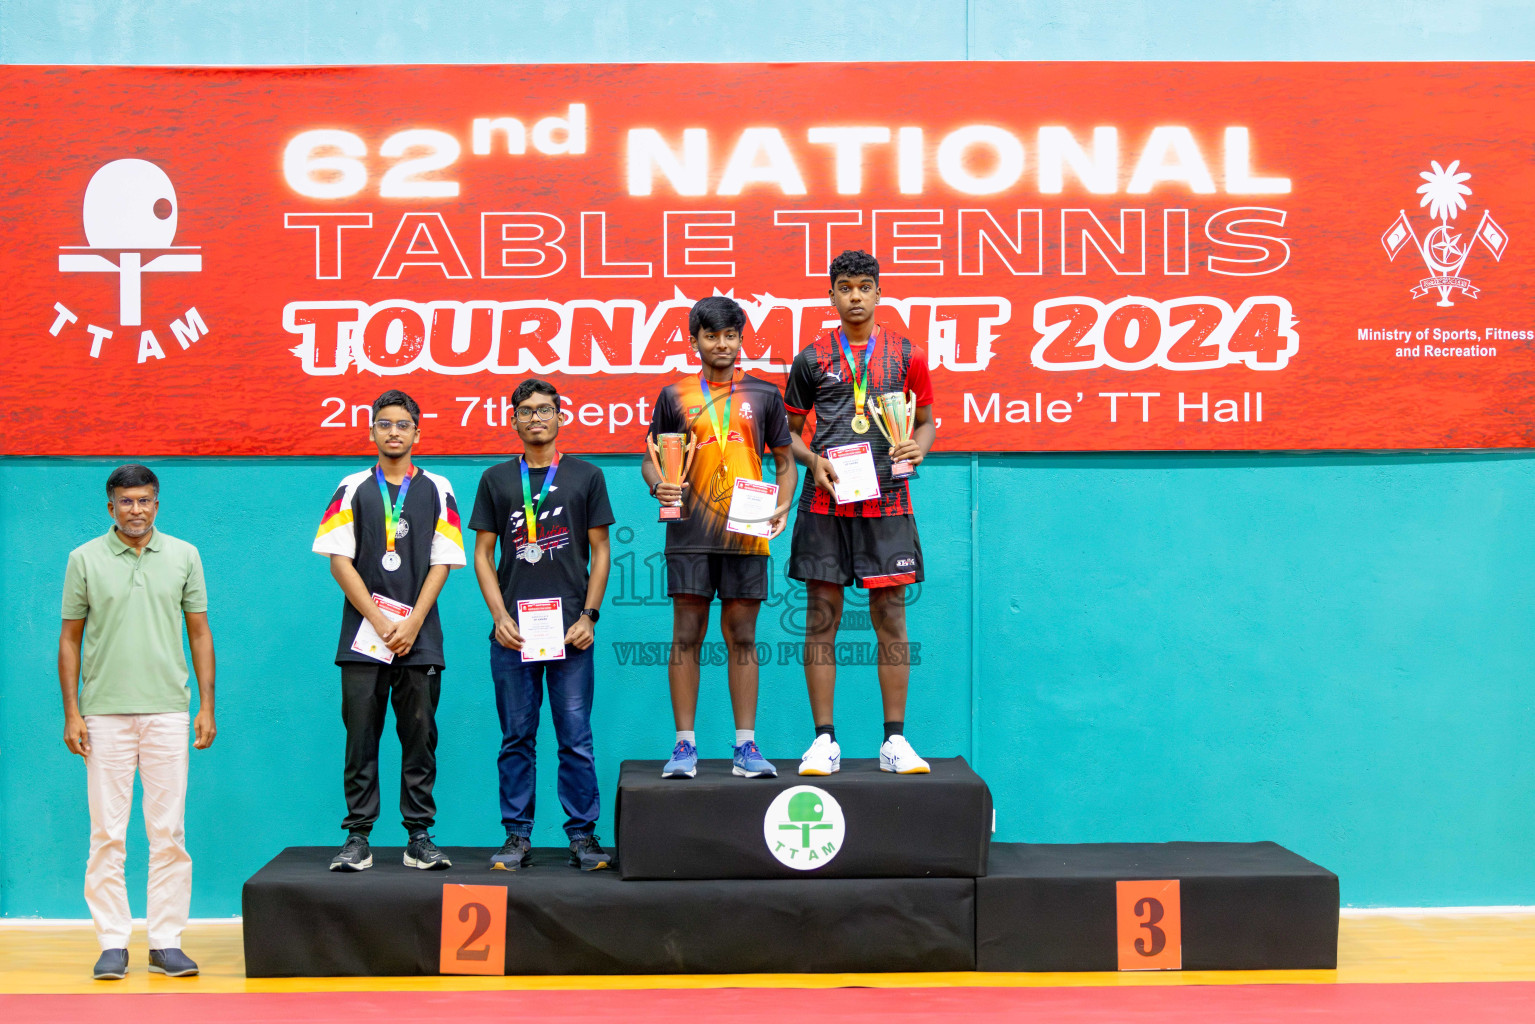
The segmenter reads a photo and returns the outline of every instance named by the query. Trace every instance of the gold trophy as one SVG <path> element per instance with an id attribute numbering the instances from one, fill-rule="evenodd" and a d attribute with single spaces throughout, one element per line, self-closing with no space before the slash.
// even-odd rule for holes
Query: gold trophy
<path id="1" fill-rule="evenodd" d="M 648 455 L 664 483 L 680 485 L 689 472 L 695 451 L 694 439 L 691 434 L 673 433 L 662 433 L 655 437 L 647 436 Z M 685 501 L 681 500 L 674 504 L 662 504 L 657 519 L 662 522 L 680 521 L 688 518 Z"/>
<path id="2" fill-rule="evenodd" d="M 893 448 L 911 439 L 917 407 L 915 394 L 911 392 L 884 393 L 866 400 L 873 421 Z M 909 460 L 892 461 L 892 479 L 904 479 L 913 475 L 916 470 Z"/>

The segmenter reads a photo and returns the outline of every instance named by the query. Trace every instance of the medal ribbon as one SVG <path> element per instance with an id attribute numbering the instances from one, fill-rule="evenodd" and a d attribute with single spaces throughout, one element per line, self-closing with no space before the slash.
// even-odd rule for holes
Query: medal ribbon
<path id="1" fill-rule="evenodd" d="M 389 496 L 387 482 L 381 466 L 376 465 L 375 470 L 376 481 L 380 489 L 385 511 L 385 524 L 387 552 L 394 552 L 396 543 L 396 531 L 401 513 L 404 507 L 409 486 L 415 472 L 414 466 L 411 474 L 406 476 L 400 485 L 396 501 L 392 504 Z"/>
<path id="2" fill-rule="evenodd" d="M 536 513 L 540 511 L 555 478 L 560 456 L 555 453 L 535 504 L 532 494 L 529 470 L 525 456 L 519 460 L 523 493 L 527 538 L 530 543 L 537 541 Z"/>
<path id="3" fill-rule="evenodd" d="M 731 413 L 735 383 L 734 374 L 731 380 L 724 411 L 723 426 L 711 399 L 711 390 L 705 375 L 701 372 L 700 381 L 703 398 L 719 446 L 722 461 L 728 441 L 728 430 L 731 419 Z"/>
<path id="4" fill-rule="evenodd" d="M 849 374 L 853 377 L 854 389 L 855 416 L 865 415 L 868 384 L 868 367 L 869 359 L 878 336 L 877 330 L 872 332 L 863 352 L 863 365 L 861 371 L 855 360 L 850 344 L 844 331 L 839 329 L 838 334 L 841 350 L 849 368 Z"/>

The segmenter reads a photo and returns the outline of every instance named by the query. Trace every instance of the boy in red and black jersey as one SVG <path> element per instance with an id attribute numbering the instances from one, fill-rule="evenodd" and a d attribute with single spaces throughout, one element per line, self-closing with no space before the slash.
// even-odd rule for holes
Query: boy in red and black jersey
<path id="1" fill-rule="evenodd" d="M 905 619 L 905 585 L 923 580 L 922 556 L 907 481 L 892 477 L 892 462 L 920 464 L 936 437 L 926 350 L 874 321 L 880 293 L 878 261 L 863 251 L 846 251 L 831 262 L 831 297 L 841 321 L 838 328 L 824 332 L 795 357 L 784 394 L 796 459 L 809 468 L 793 532 L 789 576 L 807 584 L 806 679 L 817 735 L 801 762 L 800 775 L 827 775 L 841 768 L 832 717 L 836 669 L 834 653 L 846 585 L 868 588 L 870 615 L 879 645 L 878 673 L 883 698 L 885 739 L 880 751 L 881 769 L 905 774 L 926 773 L 930 768 L 903 737 L 909 665 Z M 878 497 L 838 504 L 835 495 L 836 471 L 826 456 L 827 450 L 857 443 L 869 444 L 879 487 Z M 894 448 L 871 423 L 866 399 L 888 392 L 914 393 L 916 412 L 912 438 Z M 815 435 L 807 446 L 801 435 L 810 410 L 816 411 Z"/>

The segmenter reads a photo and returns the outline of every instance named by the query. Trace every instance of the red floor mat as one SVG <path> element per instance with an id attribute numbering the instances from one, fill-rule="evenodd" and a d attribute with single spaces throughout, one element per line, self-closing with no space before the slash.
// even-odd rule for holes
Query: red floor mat
<path id="1" fill-rule="evenodd" d="M 27 1024 L 98 1022 L 105 1024 L 177 1024 L 182 1021 L 217 1024 L 509 1024 L 584 1024 L 617 1020 L 629 1024 L 711 1024 L 740 1021 L 749 1024 L 917 1024 L 965 1024 L 984 1021 L 1027 1021 L 1040 1024 L 1396 1024 L 1528 1024 L 1535 1019 L 1535 982 L 1471 983 L 1137 987 L 860 989 L 736 989 L 637 991 L 244 994 L 0 996 L 0 1018 Z"/>

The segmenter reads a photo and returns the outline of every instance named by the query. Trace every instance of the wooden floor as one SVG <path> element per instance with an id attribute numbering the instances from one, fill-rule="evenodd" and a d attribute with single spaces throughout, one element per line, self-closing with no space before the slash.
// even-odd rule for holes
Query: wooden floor
<path id="1" fill-rule="evenodd" d="M 199 978 L 171 979 L 147 973 L 144 932 L 136 932 L 130 948 L 130 975 L 121 982 L 94 982 L 89 975 L 98 950 L 89 927 L 7 923 L 0 927 L 0 995 L 94 993 L 152 993 L 461 992 L 519 990 L 633 990 L 754 988 L 811 989 L 857 986 L 867 988 L 1037 988 L 1312 984 L 1535 981 L 1535 914 L 1413 914 L 1408 915 L 1347 917 L 1342 922 L 1338 971 L 993 974 L 973 973 L 819 975 L 583 976 L 578 977 L 245 979 L 239 923 L 195 923 L 184 936 L 184 948 L 203 968 Z"/>

